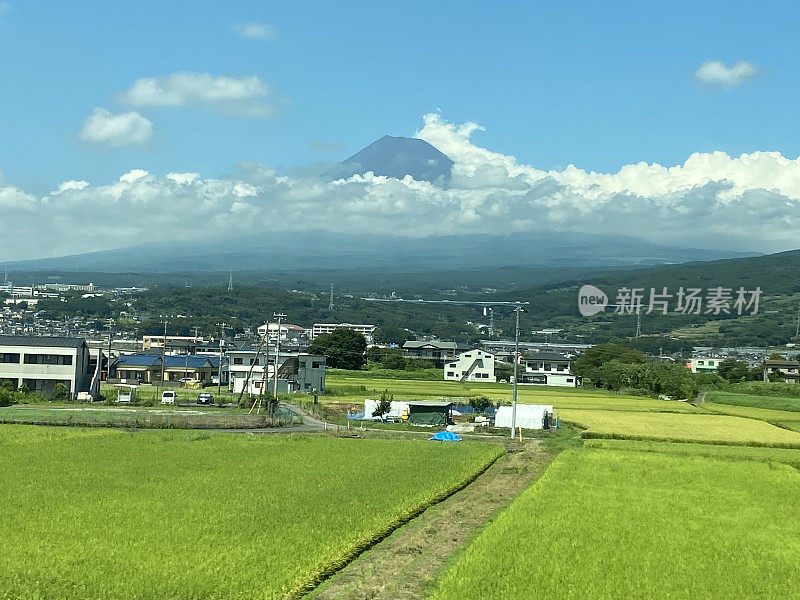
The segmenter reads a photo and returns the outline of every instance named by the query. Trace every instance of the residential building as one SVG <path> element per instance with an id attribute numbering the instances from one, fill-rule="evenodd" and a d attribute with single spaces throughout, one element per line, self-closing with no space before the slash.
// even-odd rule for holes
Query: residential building
<path id="1" fill-rule="evenodd" d="M 0 381 L 11 381 L 15 389 L 24 385 L 30 390 L 48 397 L 53 395 L 57 383 L 65 385 L 69 395 L 74 398 L 79 392 L 87 392 L 92 389 L 95 372 L 90 365 L 90 353 L 84 338 L 21 336 L 12 336 L 0 335 Z"/>
<path id="2" fill-rule="evenodd" d="M 195 336 L 170 336 L 156 335 L 144 335 L 142 338 L 142 349 L 145 353 L 149 350 L 163 348 L 166 340 L 166 352 L 169 353 L 193 353 L 198 345 L 205 343 L 204 338 Z"/>
<path id="3" fill-rule="evenodd" d="M 230 387 L 234 393 L 239 393 L 243 390 L 249 394 L 259 394 L 266 389 L 268 393 L 273 393 L 275 366 L 275 354 L 250 348 L 245 349 L 227 351 L 227 369 Z M 278 393 L 296 392 L 315 393 L 324 393 L 325 385 L 325 357 L 303 353 L 283 353 L 279 356 L 278 379 Z"/>
<path id="4" fill-rule="evenodd" d="M 766 359 L 762 364 L 764 381 L 767 382 L 772 378 L 778 377 L 787 383 L 797 384 L 800 379 L 800 364 L 797 360 L 785 359 L 778 360 L 776 359 Z"/>
<path id="5" fill-rule="evenodd" d="M 694 373 L 717 373 L 717 369 L 720 363 L 723 359 L 705 356 L 703 357 L 697 357 L 689 359 L 686 363 L 686 366 Z"/>
<path id="6" fill-rule="evenodd" d="M 363 334 L 366 339 L 368 345 L 372 345 L 374 342 L 374 333 L 376 325 L 362 324 L 340 323 L 336 324 L 326 323 L 315 323 L 312 328 L 312 339 L 314 339 L 320 335 L 331 333 L 337 329 L 349 329 Z"/>
<path id="7" fill-rule="evenodd" d="M 147 383 L 154 383 L 161 380 L 161 374 L 162 358 L 160 354 L 131 354 L 127 355 L 122 355 L 112 362 L 110 370 L 110 379 L 126 384 Z"/>
<path id="8" fill-rule="evenodd" d="M 528 357 L 521 361 L 519 368 L 518 383 L 524 384 L 558 386 L 567 387 L 577 387 L 580 383 L 580 378 L 571 372 L 571 359 L 565 355 L 549 352 L 542 352 Z"/>
<path id="9" fill-rule="evenodd" d="M 163 360 L 163 382 L 178 382 L 183 379 L 210 384 L 217 375 L 219 370 L 219 357 L 211 355 L 190 355 L 164 355 Z M 162 354 L 145 353 L 143 354 L 132 354 L 119 356 L 111 365 L 111 378 L 122 383 L 150 383 L 161 381 L 162 367 Z"/>
<path id="10" fill-rule="evenodd" d="M 454 361 L 445 363 L 444 370 L 444 379 L 452 381 L 465 381 L 496 382 L 495 369 L 495 359 L 494 355 L 479 349 L 475 349 L 464 353 L 459 354 Z"/>
<path id="11" fill-rule="evenodd" d="M 257 332 L 260 337 L 268 336 L 268 339 L 273 342 L 280 338 L 281 342 L 292 340 L 299 340 L 307 336 L 307 330 L 301 326 L 290 324 L 280 324 L 280 337 L 278 334 L 278 323 L 274 322 L 270 322 L 258 327 Z"/>
<path id="12" fill-rule="evenodd" d="M 402 347 L 405 356 L 409 358 L 414 358 L 432 361 L 438 368 L 442 368 L 447 361 L 452 362 L 460 351 L 468 351 L 469 347 L 452 342 L 433 340 L 428 341 L 405 341 Z"/>

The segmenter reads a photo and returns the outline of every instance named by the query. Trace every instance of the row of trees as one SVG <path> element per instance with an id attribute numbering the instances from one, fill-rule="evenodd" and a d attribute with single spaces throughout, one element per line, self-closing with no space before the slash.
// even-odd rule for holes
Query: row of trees
<path id="1" fill-rule="evenodd" d="M 577 375 L 589 379 L 595 386 L 613 390 L 626 390 L 632 393 L 641 393 L 649 395 L 662 395 L 677 399 L 691 399 L 698 393 L 702 380 L 680 363 L 647 361 L 643 353 L 638 350 L 615 344 L 600 344 L 588 349 L 574 364 L 574 370 Z"/>

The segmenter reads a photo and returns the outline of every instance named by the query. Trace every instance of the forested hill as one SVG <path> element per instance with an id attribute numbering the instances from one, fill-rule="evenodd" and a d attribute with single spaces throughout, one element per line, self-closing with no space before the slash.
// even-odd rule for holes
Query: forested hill
<path id="1" fill-rule="evenodd" d="M 596 278 L 588 277 L 541 285 L 493 295 L 493 299 L 528 301 L 537 322 L 546 326 L 563 328 L 566 334 L 593 340 L 631 337 L 636 333 L 636 316 L 612 315 L 612 308 L 591 318 L 581 317 L 578 310 L 578 291 L 583 284 L 594 285 L 606 293 L 610 303 L 615 303 L 620 288 L 643 288 L 645 312 L 642 316 L 642 331 L 644 335 L 659 335 L 711 345 L 754 345 L 783 344 L 795 339 L 800 298 L 800 251 L 791 251 L 771 255 L 651 268 L 624 273 L 599 273 Z M 738 315 L 731 302 L 731 313 L 707 314 L 705 303 L 700 314 L 680 314 L 675 311 L 675 296 L 681 287 L 702 289 L 706 297 L 710 288 L 731 288 L 733 297 L 741 286 L 748 291 L 760 288 L 762 292 L 758 315 Z M 663 315 L 656 311 L 646 314 L 651 288 L 660 294 L 664 287 L 672 296 L 669 314 Z M 663 340 L 655 340 L 653 345 L 663 344 Z"/>

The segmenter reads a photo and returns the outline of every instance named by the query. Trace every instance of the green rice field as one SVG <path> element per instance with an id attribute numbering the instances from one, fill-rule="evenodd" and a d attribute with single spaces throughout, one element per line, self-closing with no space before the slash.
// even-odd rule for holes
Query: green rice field
<path id="1" fill-rule="evenodd" d="M 0 427 L 0 506 L 0 599 L 135 598 L 139 599 L 278 598 L 303 591 L 373 541 L 446 494 L 466 483 L 503 452 L 501 446 L 479 443 L 444 444 L 421 441 L 346 439 L 323 436 L 264 436 L 178 431 L 127 432 L 114 429 L 90 429 L 4 425 Z"/>
<path id="2" fill-rule="evenodd" d="M 533 598 L 548 599 L 578 598 L 737 599 L 781 600 L 800 597 L 800 510 L 796 501 L 800 492 L 800 475 L 794 467 L 778 462 L 713 458 L 692 453 L 648 452 L 587 448 L 563 452 L 539 481 L 526 491 L 473 541 L 441 579 L 432 597 L 437 600 Z M 762 448 L 742 448 L 762 453 Z"/>
<path id="3" fill-rule="evenodd" d="M 512 388 L 511 384 L 440 381 L 429 381 L 378 379 L 367 376 L 341 375 L 331 375 L 326 378 L 326 387 L 330 395 L 321 398 L 327 402 L 345 402 L 355 404 L 363 403 L 364 398 L 375 398 L 382 390 L 388 390 L 396 400 L 435 400 L 439 398 L 460 399 L 467 400 L 471 397 L 486 397 L 496 401 L 512 401 Z M 628 396 L 593 388 L 575 388 L 520 385 L 518 389 L 518 402 L 533 404 L 551 404 L 558 408 L 590 408 L 595 409 L 652 412 L 680 412 L 684 413 L 699 412 L 693 405 L 684 402 L 666 401 L 638 396 Z"/>
<path id="4" fill-rule="evenodd" d="M 690 414 L 564 409 L 557 412 L 562 420 L 574 423 L 586 429 L 583 437 L 604 437 L 626 439 L 643 439 L 667 441 L 787 447 L 800 448 L 800 434 L 775 426 L 763 421 L 733 416 L 710 414 Z"/>

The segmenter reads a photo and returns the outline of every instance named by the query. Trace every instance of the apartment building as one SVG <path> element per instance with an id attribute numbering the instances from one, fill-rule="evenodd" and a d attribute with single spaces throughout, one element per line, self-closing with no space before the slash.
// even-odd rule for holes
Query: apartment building
<path id="1" fill-rule="evenodd" d="M 11 381 L 15 389 L 25 385 L 29 390 L 52 398 L 56 385 L 60 383 L 66 386 L 69 395 L 73 397 L 78 393 L 90 391 L 95 373 L 90 365 L 90 354 L 86 341 L 82 338 L 31 336 L 12 336 L 0 335 L 0 381 Z"/>

